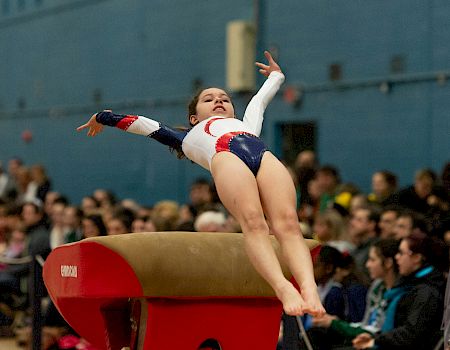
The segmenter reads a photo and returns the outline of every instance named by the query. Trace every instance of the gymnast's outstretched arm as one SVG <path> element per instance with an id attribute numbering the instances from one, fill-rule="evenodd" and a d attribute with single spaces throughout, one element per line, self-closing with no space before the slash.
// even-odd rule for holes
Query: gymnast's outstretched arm
<path id="1" fill-rule="evenodd" d="M 163 144 L 176 149 L 181 149 L 182 142 L 188 131 L 175 130 L 156 121 L 142 116 L 116 114 L 109 110 L 106 110 L 102 112 L 94 114 L 86 124 L 84 124 L 77 128 L 78 131 L 88 128 L 88 136 L 95 136 L 103 130 L 103 126 L 105 125 L 119 128 L 125 131 L 153 138 Z"/>
<path id="2" fill-rule="evenodd" d="M 269 64 L 267 65 L 257 62 L 256 64 L 260 69 L 260 73 L 269 78 L 264 83 L 255 96 L 250 101 L 244 113 L 243 122 L 252 129 L 255 135 L 259 136 L 261 131 L 264 113 L 266 108 L 279 89 L 285 78 L 278 64 L 274 60 L 268 51 L 264 52 Z"/>

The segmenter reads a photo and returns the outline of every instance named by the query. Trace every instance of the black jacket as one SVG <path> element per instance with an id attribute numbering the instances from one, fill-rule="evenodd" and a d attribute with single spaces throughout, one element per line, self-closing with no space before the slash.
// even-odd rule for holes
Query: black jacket
<path id="1" fill-rule="evenodd" d="M 423 276 L 419 277 L 420 272 L 426 272 L 425 268 L 422 269 L 410 276 L 404 278 L 398 283 L 407 286 L 411 289 L 402 298 L 399 302 L 396 310 L 393 330 L 379 335 L 375 337 L 375 344 L 380 349 L 433 349 L 442 335 L 440 328 L 442 317 L 445 285 L 445 281 L 442 273 L 434 269 Z"/>

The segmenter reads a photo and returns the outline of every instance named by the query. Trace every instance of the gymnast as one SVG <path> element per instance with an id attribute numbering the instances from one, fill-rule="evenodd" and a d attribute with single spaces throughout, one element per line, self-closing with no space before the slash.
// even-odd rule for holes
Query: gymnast
<path id="1" fill-rule="evenodd" d="M 248 104 L 242 121 L 236 118 L 231 98 L 224 90 L 212 87 L 201 91 L 190 101 L 188 118 L 191 128 L 183 131 L 171 128 L 151 119 L 141 116 L 113 114 L 109 109 L 93 115 L 86 124 L 79 126 L 76 130 L 88 129 L 87 136 L 95 136 L 101 132 L 105 125 L 117 127 L 125 131 L 150 137 L 170 147 L 211 172 L 219 196 L 223 204 L 241 225 L 244 236 L 244 244 L 246 252 L 251 262 L 260 275 L 269 283 L 282 303 L 285 313 L 289 315 L 302 315 L 306 313 L 319 317 L 325 312 L 318 295 L 309 250 L 300 231 L 296 210 L 296 197 L 294 185 L 291 177 L 284 165 L 270 152 L 258 137 L 261 131 L 264 111 L 285 79 L 282 71 L 269 52 L 264 51 L 268 64 L 256 62 L 259 70 L 267 79 L 257 93 Z M 279 262 L 269 239 L 270 232 L 274 234 L 280 244 L 282 256 L 298 284 L 300 288 L 300 292 L 284 276 Z"/>

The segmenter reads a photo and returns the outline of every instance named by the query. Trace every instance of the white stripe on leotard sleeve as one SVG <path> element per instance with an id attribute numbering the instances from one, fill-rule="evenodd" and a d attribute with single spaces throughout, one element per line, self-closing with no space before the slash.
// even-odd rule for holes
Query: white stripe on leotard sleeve
<path id="1" fill-rule="evenodd" d="M 138 116 L 138 119 L 137 119 L 130 125 L 126 131 L 129 132 L 142 135 L 147 136 L 151 134 L 160 129 L 160 123 L 156 121 L 142 116 Z"/>

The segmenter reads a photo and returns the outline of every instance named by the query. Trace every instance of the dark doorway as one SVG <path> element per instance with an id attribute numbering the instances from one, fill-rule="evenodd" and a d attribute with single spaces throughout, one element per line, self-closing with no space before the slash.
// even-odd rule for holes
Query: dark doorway
<path id="1" fill-rule="evenodd" d="M 293 164 L 298 153 L 305 150 L 309 150 L 316 151 L 316 138 L 317 128 L 315 122 L 304 122 L 298 123 L 294 122 L 278 123 L 277 126 L 277 138 L 279 154 L 280 158 L 288 164 Z"/>

